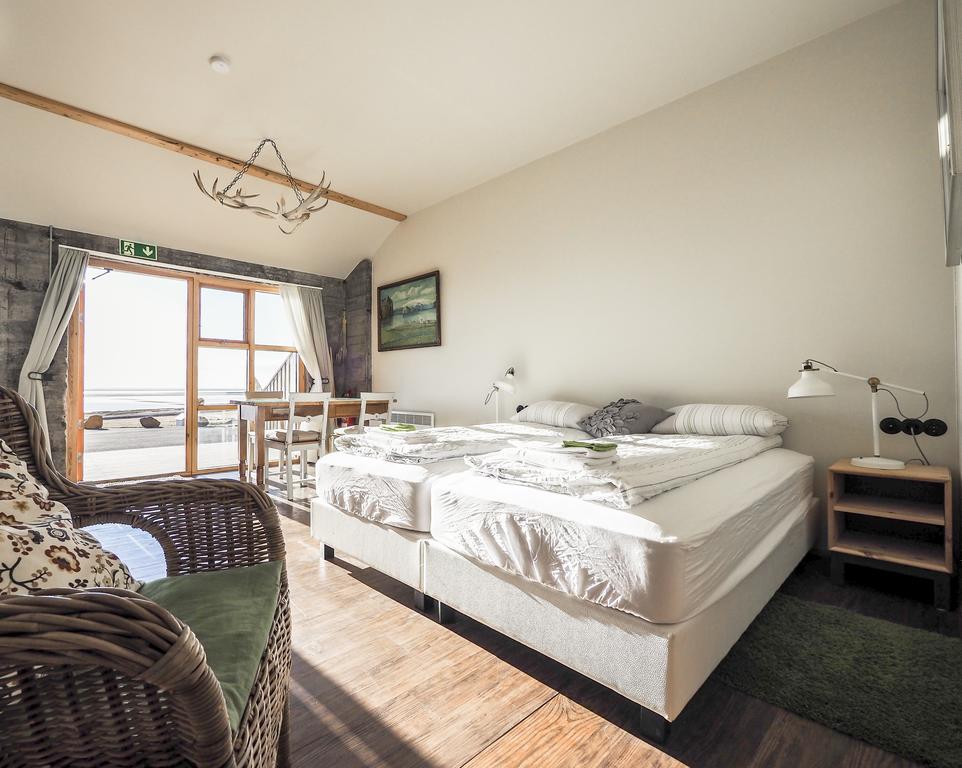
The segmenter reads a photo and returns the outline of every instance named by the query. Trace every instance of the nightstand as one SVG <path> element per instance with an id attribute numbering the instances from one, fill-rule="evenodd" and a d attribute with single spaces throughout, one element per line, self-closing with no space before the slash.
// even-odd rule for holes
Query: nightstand
<path id="1" fill-rule="evenodd" d="M 834 462 L 828 472 L 828 541 L 833 582 L 844 583 L 844 565 L 851 563 L 875 567 L 932 579 L 934 583 L 934 600 L 937 608 L 950 609 L 952 599 L 952 583 L 955 566 L 951 473 L 946 467 L 909 465 L 900 470 L 881 470 L 854 466 L 848 459 Z"/>

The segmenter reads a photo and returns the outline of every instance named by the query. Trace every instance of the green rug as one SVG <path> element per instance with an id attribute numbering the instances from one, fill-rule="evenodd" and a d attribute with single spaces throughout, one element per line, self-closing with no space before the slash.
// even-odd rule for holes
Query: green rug
<path id="1" fill-rule="evenodd" d="M 938 768 L 962 767 L 962 640 L 859 615 L 846 610 L 803 600 L 778 593 L 719 666 L 716 675 L 729 686 L 901 756 Z"/>

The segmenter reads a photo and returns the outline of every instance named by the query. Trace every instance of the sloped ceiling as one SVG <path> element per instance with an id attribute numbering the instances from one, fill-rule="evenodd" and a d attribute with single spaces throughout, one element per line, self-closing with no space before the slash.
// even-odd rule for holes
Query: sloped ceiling
<path id="1" fill-rule="evenodd" d="M 660 0 L 487 0 L 483 2 L 395 0 L 253 2 L 249 0 L 84 0 L 0 0 L 0 81 L 245 160 L 262 136 L 276 138 L 295 176 L 314 182 L 325 168 L 336 190 L 409 214 L 691 92 L 887 6 L 892 0 L 742 0 L 671 3 Z M 0 99 L 0 136 L 3 140 L 0 192 L 0 217 L 146 240 L 174 247 L 344 277 L 360 258 L 370 257 L 397 223 L 334 203 L 288 238 L 266 220 L 221 208 L 200 195 L 190 175 L 198 166 L 207 180 L 231 178 L 231 172 Z M 227 77 L 213 73 L 205 63 L 214 52 L 228 55 L 234 67 Z M 244 185 L 272 202 L 283 190 L 265 182 Z"/>

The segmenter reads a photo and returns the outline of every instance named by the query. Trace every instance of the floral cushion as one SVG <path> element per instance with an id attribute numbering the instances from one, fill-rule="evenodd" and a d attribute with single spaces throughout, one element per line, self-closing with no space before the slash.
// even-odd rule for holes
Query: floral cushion
<path id="1" fill-rule="evenodd" d="M 74 528 L 69 512 L 63 504 L 49 498 L 48 490 L 30 474 L 26 464 L 0 439 L 0 595 L 23 594 L 54 587 L 82 588 L 87 587 L 113 587 L 137 590 L 140 585 L 118 557 L 105 549 L 90 535 Z"/>

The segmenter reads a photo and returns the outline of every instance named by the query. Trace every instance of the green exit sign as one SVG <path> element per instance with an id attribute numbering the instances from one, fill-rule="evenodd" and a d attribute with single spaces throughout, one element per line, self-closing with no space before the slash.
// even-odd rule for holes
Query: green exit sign
<path id="1" fill-rule="evenodd" d="M 157 259 L 157 249 L 156 245 L 124 240 L 119 240 L 119 254 L 125 256 L 156 261 Z"/>

